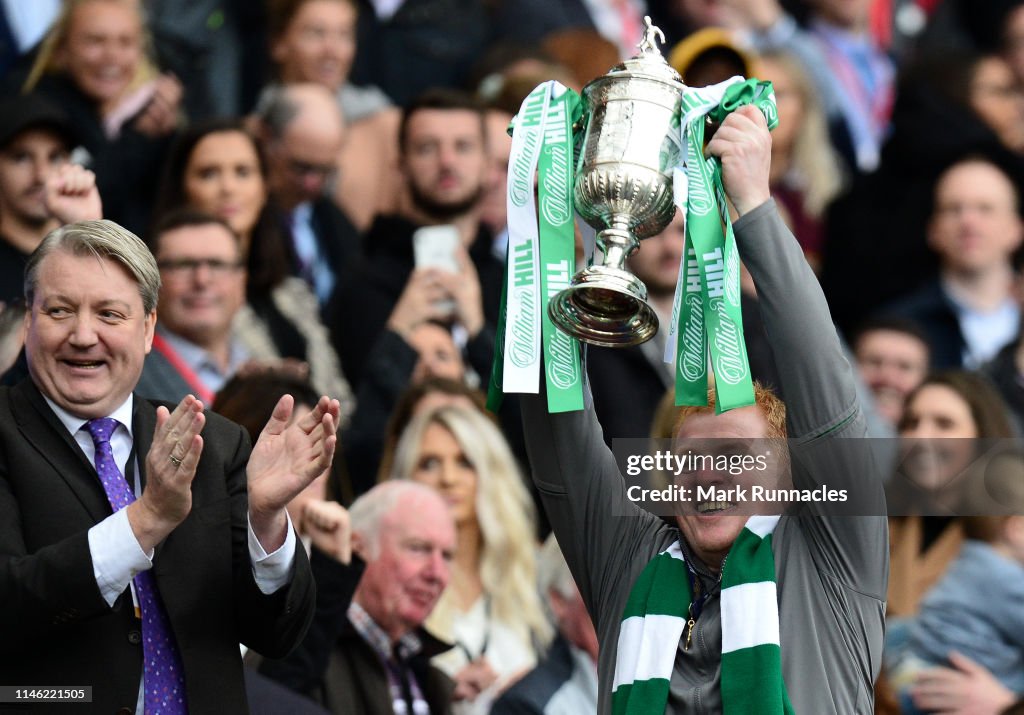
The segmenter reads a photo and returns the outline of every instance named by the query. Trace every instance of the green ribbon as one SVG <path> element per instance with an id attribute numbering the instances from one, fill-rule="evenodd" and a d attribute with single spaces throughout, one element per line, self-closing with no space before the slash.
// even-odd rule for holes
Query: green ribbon
<path id="1" fill-rule="evenodd" d="M 539 162 L 538 178 L 541 291 L 546 298 L 541 304 L 545 306 L 560 291 L 569 287 L 575 271 L 575 258 L 573 184 L 573 125 L 582 111 L 580 98 L 574 91 L 554 86 L 545 124 L 544 142 Z M 582 373 L 579 342 L 556 327 L 546 309 L 542 313 L 542 326 L 545 372 L 549 412 L 554 413 L 583 409 Z M 560 90 L 560 96 L 553 96 Z"/>
<path id="2" fill-rule="evenodd" d="M 771 130 L 778 122 L 771 83 L 751 79 L 729 85 L 717 106 L 691 117 L 686 128 L 686 168 L 687 190 L 685 243 L 677 301 L 678 327 L 676 334 L 676 405 L 707 405 L 707 355 L 715 373 L 716 413 L 754 403 L 754 392 L 744 340 L 740 302 L 740 263 L 722 181 L 720 160 L 716 157 L 703 158 L 705 115 L 719 122 L 738 107 L 754 104 L 763 112 Z M 697 91 L 684 93 L 682 109 L 684 115 L 699 108 L 707 98 Z"/>
<path id="3" fill-rule="evenodd" d="M 516 284 L 516 291 L 526 288 L 535 292 L 528 304 L 545 306 L 552 296 L 569 285 L 575 269 L 573 185 L 574 173 L 572 128 L 582 112 L 582 104 L 578 94 L 552 81 L 539 86 L 529 96 L 536 98 L 542 89 L 547 92 L 543 112 L 533 114 L 529 119 L 540 117 L 542 136 L 537 168 L 537 200 L 540 282 L 535 287 L 527 280 Z M 582 370 L 578 341 L 558 329 L 550 319 L 546 309 L 541 309 L 541 346 L 550 413 L 583 409 Z M 495 412 L 500 406 L 503 394 L 508 388 L 504 366 L 504 354 L 510 272 L 506 269 L 495 349 L 495 358 L 488 387 L 487 407 Z M 521 243 L 512 233 L 519 230 L 515 221 L 509 220 L 510 248 Z M 515 131 L 523 126 L 517 117 L 511 125 L 515 144 Z M 509 186 L 509 201 L 522 200 Z M 521 392 L 526 390 L 513 386 L 512 391 Z"/>

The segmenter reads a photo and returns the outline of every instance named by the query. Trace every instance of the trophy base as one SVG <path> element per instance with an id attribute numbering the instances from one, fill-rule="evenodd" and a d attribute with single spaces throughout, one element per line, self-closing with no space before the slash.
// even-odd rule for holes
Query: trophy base
<path id="1" fill-rule="evenodd" d="M 591 266 L 574 277 L 572 286 L 560 292 L 549 301 L 548 310 L 552 321 L 562 330 L 573 337 L 590 344 L 607 347 L 624 347 L 641 344 L 654 336 L 658 329 L 659 321 L 653 309 L 647 302 L 647 291 L 643 283 L 629 272 L 603 266 Z"/>

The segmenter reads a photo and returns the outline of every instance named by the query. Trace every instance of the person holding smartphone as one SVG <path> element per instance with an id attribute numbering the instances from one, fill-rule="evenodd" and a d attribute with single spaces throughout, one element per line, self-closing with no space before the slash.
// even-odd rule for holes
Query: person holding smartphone
<path id="1" fill-rule="evenodd" d="M 480 211 L 492 172 L 487 152 L 484 109 L 470 96 L 450 90 L 433 90 L 420 97 L 404 111 L 400 131 L 400 165 L 405 197 L 397 214 L 378 217 L 363 238 L 362 253 L 353 264 L 327 314 L 346 375 L 358 385 L 364 376 L 370 348 L 386 329 L 405 339 L 422 322 L 435 321 L 456 326 L 473 364 L 489 365 L 489 360 L 472 360 L 476 349 L 490 353 L 493 341 L 486 327 L 495 325 L 499 306 L 503 265 L 492 254 L 493 237 L 480 221 Z"/>

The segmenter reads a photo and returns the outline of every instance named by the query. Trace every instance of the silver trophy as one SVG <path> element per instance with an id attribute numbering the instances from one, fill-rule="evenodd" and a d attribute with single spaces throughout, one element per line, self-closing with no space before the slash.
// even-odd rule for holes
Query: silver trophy
<path id="1" fill-rule="evenodd" d="M 611 347 L 636 345 L 653 337 L 658 329 L 658 318 L 647 301 L 647 287 L 624 267 L 626 259 L 639 247 L 639 240 L 655 235 L 665 229 L 675 214 L 671 173 L 678 162 L 681 149 L 678 140 L 683 85 L 679 74 L 666 63 L 656 45 L 655 35 L 664 43 L 664 34 L 645 17 L 646 33 L 638 47 L 640 52 L 582 89 L 586 127 L 578 162 L 574 191 L 575 208 L 588 223 L 599 231 L 595 240 L 603 256 L 574 276 L 571 286 L 555 295 L 548 304 L 549 316 L 560 329 L 584 342 Z"/>

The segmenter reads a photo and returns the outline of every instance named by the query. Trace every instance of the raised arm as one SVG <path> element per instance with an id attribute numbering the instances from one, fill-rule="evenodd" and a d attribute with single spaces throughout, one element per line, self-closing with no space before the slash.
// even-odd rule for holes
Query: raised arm
<path id="1" fill-rule="evenodd" d="M 783 223 L 767 191 L 771 141 L 763 115 L 753 107 L 743 107 L 727 117 L 707 148 L 722 160 L 724 188 L 740 216 L 734 225 L 740 255 L 755 281 L 765 328 L 776 360 L 782 396 L 786 404 L 794 487 L 801 488 L 827 487 L 847 490 L 849 501 L 842 504 L 809 504 L 801 514 L 810 517 L 797 522 L 807 533 L 822 569 L 859 592 L 884 600 L 887 586 L 888 548 L 883 482 L 865 440 L 836 438 L 866 437 L 866 426 L 857 402 L 852 370 L 843 353 L 824 296 L 793 235 Z M 816 518 L 840 512 L 858 517 Z"/>

